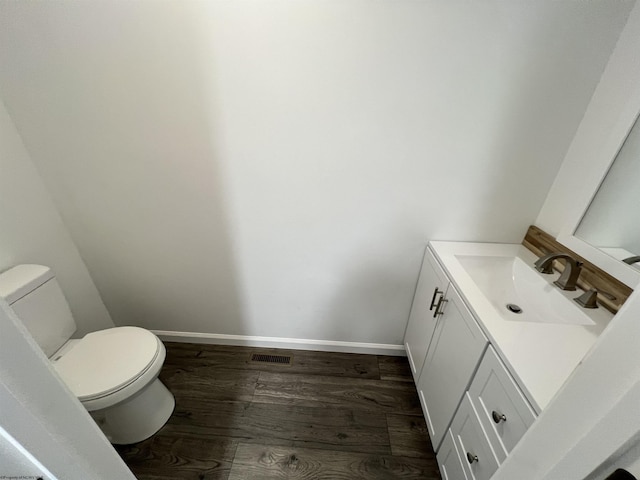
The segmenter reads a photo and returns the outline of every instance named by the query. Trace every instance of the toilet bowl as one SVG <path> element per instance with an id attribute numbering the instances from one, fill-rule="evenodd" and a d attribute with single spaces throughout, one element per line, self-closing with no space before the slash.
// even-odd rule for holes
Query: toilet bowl
<path id="1" fill-rule="evenodd" d="M 138 327 L 116 327 L 90 333 L 81 339 L 70 339 L 77 328 L 63 294 L 51 270 L 47 267 L 36 265 L 18 265 L 0 275 L 0 296 L 6 300 L 49 358 L 58 374 L 95 420 L 111 443 L 120 444 L 136 443 L 152 436 L 167 422 L 176 404 L 174 398 L 158 377 L 166 356 L 165 346 L 152 332 Z"/>
<path id="2" fill-rule="evenodd" d="M 136 443 L 153 435 L 166 423 L 175 406 L 174 397 L 159 380 L 158 376 L 166 356 L 165 346 L 153 333 L 139 327 L 117 327 L 88 334 L 81 340 L 71 340 L 51 357 L 54 368 L 70 389 L 78 398 L 101 428 L 111 443 L 120 444 Z"/>

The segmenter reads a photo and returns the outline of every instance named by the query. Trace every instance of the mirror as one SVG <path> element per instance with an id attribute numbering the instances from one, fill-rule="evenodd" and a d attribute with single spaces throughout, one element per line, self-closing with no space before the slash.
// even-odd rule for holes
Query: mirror
<path id="1" fill-rule="evenodd" d="M 628 264 L 640 255 L 640 122 L 637 118 L 635 124 L 628 135 L 577 228 L 574 235 L 618 260 L 626 260 Z M 640 269 L 640 261 L 632 264 L 632 268 Z"/>
<path id="2" fill-rule="evenodd" d="M 631 288 L 640 288 L 640 269 L 637 264 L 629 265 L 620 260 L 628 254 L 640 254 L 640 127 L 640 63 L 638 59 L 637 37 L 632 41 L 620 43 L 606 68 L 578 129 L 541 214 L 549 229 L 558 228 L 557 241 Z"/>

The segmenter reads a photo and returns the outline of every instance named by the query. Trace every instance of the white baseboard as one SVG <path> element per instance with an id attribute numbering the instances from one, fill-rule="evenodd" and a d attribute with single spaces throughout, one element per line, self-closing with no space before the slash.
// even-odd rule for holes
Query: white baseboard
<path id="1" fill-rule="evenodd" d="M 323 351 L 335 352 L 373 354 L 395 356 L 406 356 L 404 345 L 335 341 L 291 338 L 269 337 L 188 332 L 152 330 L 161 340 L 172 342 L 194 343 L 259 347 Z"/>

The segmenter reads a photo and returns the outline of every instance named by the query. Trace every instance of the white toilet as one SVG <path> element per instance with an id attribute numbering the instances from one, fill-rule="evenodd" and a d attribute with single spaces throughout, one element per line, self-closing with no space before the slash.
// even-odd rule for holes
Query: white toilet
<path id="1" fill-rule="evenodd" d="M 91 333 L 80 339 L 70 339 L 77 328 L 62 291 L 50 268 L 39 265 L 18 265 L 0 275 L 0 296 L 6 300 L 48 357 L 62 379 L 90 413 L 110 441 L 115 444 L 129 444 L 141 441 L 155 434 L 168 420 L 175 406 L 174 397 L 158 378 L 159 373 L 166 356 L 165 346 L 153 333 L 139 327 L 117 327 Z"/>

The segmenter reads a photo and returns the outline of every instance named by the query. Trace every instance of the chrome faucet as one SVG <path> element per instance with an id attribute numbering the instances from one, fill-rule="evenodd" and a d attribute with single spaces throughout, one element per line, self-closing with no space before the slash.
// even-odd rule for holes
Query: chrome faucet
<path id="1" fill-rule="evenodd" d="M 640 262 L 640 256 L 632 256 L 623 260 L 623 262 L 630 265 L 635 263 Z"/>
<path id="2" fill-rule="evenodd" d="M 553 273 L 553 261 L 556 259 L 562 258 L 566 260 L 564 270 L 559 278 L 553 283 L 563 290 L 576 290 L 576 285 L 583 263 L 564 253 L 552 253 L 539 258 L 534 264 L 536 270 L 544 274 L 549 274 Z"/>

